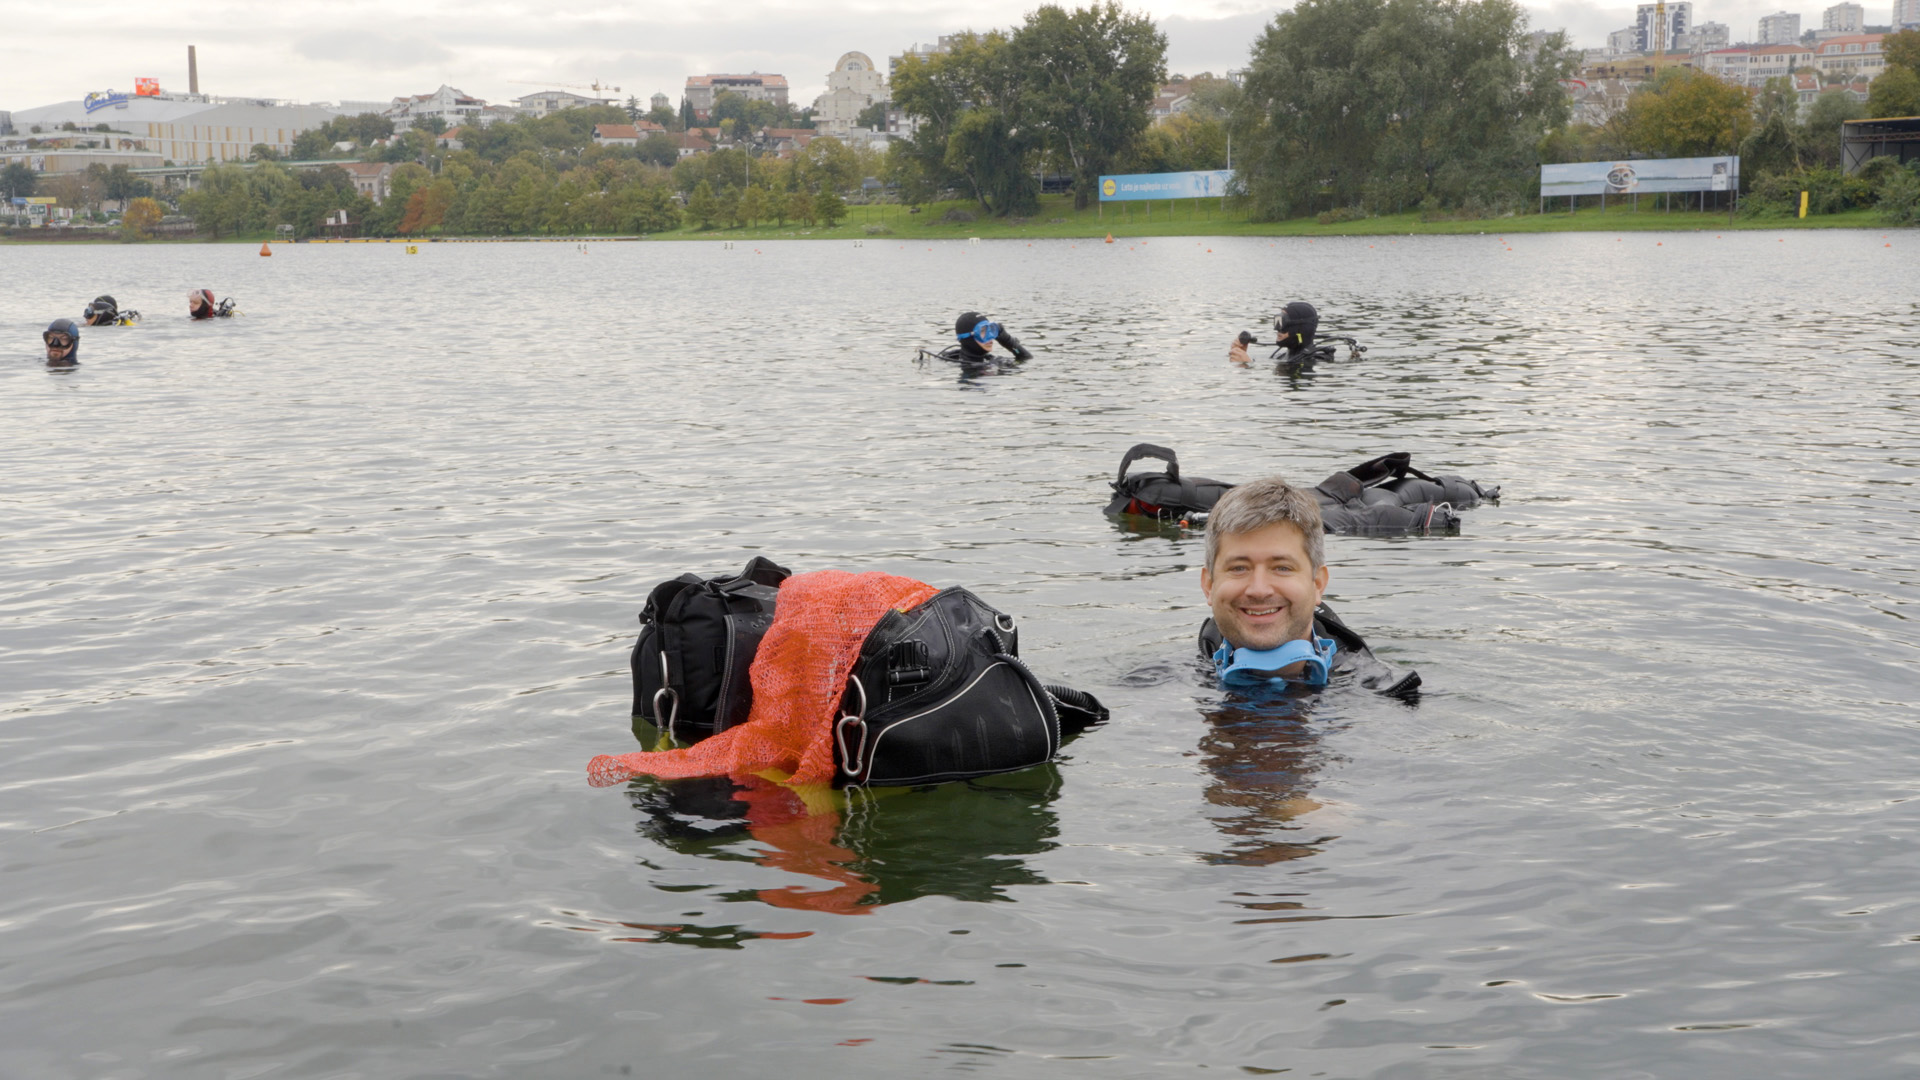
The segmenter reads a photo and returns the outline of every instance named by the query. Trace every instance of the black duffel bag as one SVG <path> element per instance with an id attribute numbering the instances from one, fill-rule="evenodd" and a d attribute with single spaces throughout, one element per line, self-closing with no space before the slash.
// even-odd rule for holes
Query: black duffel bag
<path id="1" fill-rule="evenodd" d="M 1043 685 L 1018 658 L 1016 622 L 961 587 L 948 588 L 907 612 L 889 611 L 869 633 L 853 669 L 834 730 L 838 785 L 902 786 L 959 780 L 1028 768 L 1051 760 L 1065 737 L 1106 719 L 1107 712 L 1094 697 L 1069 688 Z"/>
<path id="2" fill-rule="evenodd" d="M 633 718 L 646 721 L 675 739 L 694 742 L 748 720 L 753 696 L 748 672 L 760 641 L 771 624 L 776 607 L 778 587 L 791 571 L 756 555 L 739 574 L 705 579 L 689 573 L 654 586 L 640 615 L 642 629 L 630 660 L 634 686 Z"/>

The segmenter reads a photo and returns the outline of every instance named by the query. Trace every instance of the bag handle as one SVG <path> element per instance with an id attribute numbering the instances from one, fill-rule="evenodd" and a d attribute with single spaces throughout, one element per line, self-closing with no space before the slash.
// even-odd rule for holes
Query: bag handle
<path id="1" fill-rule="evenodd" d="M 1141 443 L 1130 448 L 1122 458 L 1115 483 L 1116 488 L 1125 481 L 1129 466 L 1139 460 L 1161 460 L 1167 464 L 1167 478 L 1176 482 L 1180 479 L 1176 453 L 1170 449 L 1153 444 Z"/>

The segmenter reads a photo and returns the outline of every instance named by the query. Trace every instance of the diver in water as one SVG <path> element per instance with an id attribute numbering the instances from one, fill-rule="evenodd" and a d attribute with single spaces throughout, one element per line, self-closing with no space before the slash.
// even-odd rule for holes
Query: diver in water
<path id="1" fill-rule="evenodd" d="M 203 289 L 196 289 L 189 292 L 189 314 L 191 319 L 197 320 L 210 319 L 218 317 L 230 317 L 233 313 L 231 299 L 216 304 L 211 290 Z"/>
<path id="2" fill-rule="evenodd" d="M 1200 652 L 1213 662 L 1221 686 L 1230 692 L 1257 693 L 1287 685 L 1321 687 L 1335 675 L 1353 673 L 1362 687 L 1395 697 L 1410 698 L 1421 684 L 1417 672 L 1400 675 L 1373 656 L 1363 640 L 1321 602 L 1330 576 L 1324 560 L 1324 528 L 1316 498 L 1276 476 L 1234 487 L 1219 499 L 1208 522 L 1206 561 L 1201 573 L 1202 588 L 1212 615 L 1200 629 Z"/>
<path id="3" fill-rule="evenodd" d="M 118 309 L 116 300 L 110 295 L 101 295 L 88 304 L 83 314 L 83 324 L 90 326 L 129 325 L 139 320 L 139 313 L 131 310 L 122 312 Z"/>
<path id="4" fill-rule="evenodd" d="M 43 333 L 47 361 L 50 366 L 70 366 L 77 363 L 79 330 L 72 320 L 62 318 L 52 322 Z"/>
<path id="5" fill-rule="evenodd" d="M 1278 338 L 1276 345 L 1286 348 L 1288 360 L 1298 358 L 1313 346 L 1318 323 L 1317 311 L 1310 303 L 1303 301 L 1295 301 L 1287 303 L 1273 324 Z"/>
<path id="6" fill-rule="evenodd" d="M 1033 355 L 1001 324 L 978 312 L 966 310 L 957 317 L 954 329 L 957 345 L 943 353 L 950 359 L 956 359 L 964 363 L 987 363 L 1000 359 L 992 353 L 996 343 L 1009 351 L 1014 361 L 1029 361 Z"/>

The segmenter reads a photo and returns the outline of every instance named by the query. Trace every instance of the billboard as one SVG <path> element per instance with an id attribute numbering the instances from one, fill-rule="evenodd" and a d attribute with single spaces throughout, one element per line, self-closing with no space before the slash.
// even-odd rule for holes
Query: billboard
<path id="1" fill-rule="evenodd" d="M 134 82 L 136 96 L 157 96 L 161 93 L 158 79 L 147 77 L 135 77 Z"/>
<path id="2" fill-rule="evenodd" d="M 126 108 L 128 100 L 128 95 L 114 91 L 98 91 L 87 94 L 83 100 L 84 109 L 89 114 L 109 107 Z"/>
<path id="3" fill-rule="evenodd" d="M 1541 166 L 1541 196 L 1546 197 L 1648 193 L 1723 191 L 1738 190 L 1739 158 L 1735 156 L 1691 158 L 1577 163 Z"/>
<path id="4" fill-rule="evenodd" d="M 1100 201 L 1132 201 L 1156 199 L 1216 198 L 1226 196 L 1234 174 L 1231 169 L 1205 171 L 1101 176 L 1099 182 Z"/>

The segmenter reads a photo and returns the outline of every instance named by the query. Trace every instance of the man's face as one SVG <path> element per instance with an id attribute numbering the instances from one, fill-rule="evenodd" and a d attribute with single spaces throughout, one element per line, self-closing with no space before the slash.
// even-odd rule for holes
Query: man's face
<path id="1" fill-rule="evenodd" d="M 61 361 L 71 356 L 75 343 L 75 339 L 69 335 L 57 332 L 51 332 L 42 336 L 46 346 L 46 353 L 48 361 Z"/>
<path id="2" fill-rule="evenodd" d="M 1225 640 L 1236 647 L 1263 650 L 1311 636 L 1312 616 L 1325 590 L 1329 575 L 1325 566 L 1314 569 L 1309 562 L 1303 533 L 1292 522 L 1280 522 L 1252 532 L 1220 536 L 1215 564 L 1202 570 L 1202 587 L 1214 619 Z"/>

